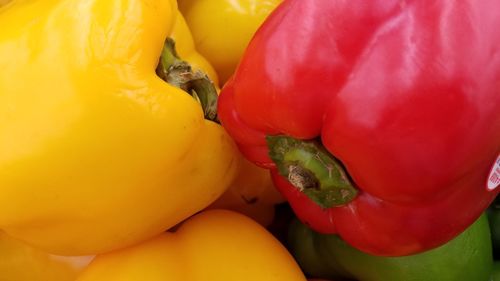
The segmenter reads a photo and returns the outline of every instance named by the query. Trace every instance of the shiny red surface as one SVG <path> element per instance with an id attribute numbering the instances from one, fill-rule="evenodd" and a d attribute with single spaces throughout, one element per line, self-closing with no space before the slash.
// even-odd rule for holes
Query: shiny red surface
<path id="1" fill-rule="evenodd" d="M 232 80 L 227 83 L 220 96 L 219 115 L 222 123 L 234 138 L 245 156 L 259 165 L 273 169 L 264 138 L 268 135 L 285 134 L 301 139 L 320 138 L 327 149 L 344 164 L 348 173 L 361 192 L 357 198 L 346 206 L 322 210 L 284 180 L 276 180 L 278 187 L 287 198 L 299 217 L 318 231 L 327 233 L 338 232 L 347 242 L 364 251 L 380 255 L 404 255 L 418 252 L 440 245 L 457 235 L 475 220 L 499 191 L 488 192 L 485 185 L 489 171 L 500 151 L 500 3 L 496 0 L 433 1 L 285 0 L 281 6 L 271 15 L 252 40 Z"/>

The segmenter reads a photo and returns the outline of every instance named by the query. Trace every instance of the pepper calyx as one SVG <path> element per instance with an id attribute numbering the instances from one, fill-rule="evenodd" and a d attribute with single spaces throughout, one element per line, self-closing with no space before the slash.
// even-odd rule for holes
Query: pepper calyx
<path id="1" fill-rule="evenodd" d="M 282 135 L 275 136 L 267 136 L 266 140 L 269 150 L 269 155 L 275 164 L 280 174 L 286 178 L 294 186 L 322 208 L 327 208 L 345 205 L 354 199 L 358 192 L 357 188 L 351 182 L 346 171 L 340 162 L 334 156 L 330 154 L 320 142 L 316 140 L 301 140 Z"/>
<path id="2" fill-rule="evenodd" d="M 175 41 L 170 37 L 166 39 L 159 61 L 156 71 L 157 74 L 161 79 L 174 86 L 181 89 L 192 96 L 200 102 L 203 110 L 205 119 L 219 123 L 217 115 L 217 102 L 218 96 L 217 91 L 213 83 L 205 73 L 199 70 L 194 71 L 189 63 L 180 58 L 175 48 Z"/>

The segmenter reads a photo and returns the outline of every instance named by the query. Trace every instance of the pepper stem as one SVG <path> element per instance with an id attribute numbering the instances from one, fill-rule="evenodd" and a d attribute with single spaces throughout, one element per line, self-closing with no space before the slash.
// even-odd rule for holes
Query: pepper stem
<path id="1" fill-rule="evenodd" d="M 157 75 L 162 79 L 168 83 L 183 90 L 195 98 L 200 102 L 204 113 L 205 119 L 218 122 L 217 111 L 217 100 L 218 96 L 217 91 L 213 83 L 206 74 L 199 70 L 195 71 L 192 68 L 189 63 L 181 59 L 178 55 L 175 48 L 175 41 L 170 37 L 166 39 L 156 71 Z"/>
<path id="2" fill-rule="evenodd" d="M 311 140 L 300 140 L 286 136 L 267 136 L 266 139 L 269 150 L 269 156 L 275 163 L 280 174 L 288 179 L 288 181 L 316 203 L 323 208 L 328 208 L 346 204 L 354 199 L 359 191 L 351 183 L 344 169 L 338 160 L 327 151 L 322 144 L 317 141 Z"/>

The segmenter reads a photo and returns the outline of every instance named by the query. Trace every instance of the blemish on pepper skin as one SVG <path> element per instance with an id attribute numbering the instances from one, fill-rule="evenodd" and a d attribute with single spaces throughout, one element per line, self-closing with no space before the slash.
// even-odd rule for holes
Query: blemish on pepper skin
<path id="1" fill-rule="evenodd" d="M 302 191 L 309 188 L 319 189 L 319 184 L 315 177 L 313 173 L 308 171 L 308 170 L 302 168 L 298 165 L 289 165 L 288 168 L 288 173 L 289 171 L 288 178 L 289 182 L 296 187 L 301 191 Z"/>
<path id="2" fill-rule="evenodd" d="M 248 199 L 249 198 L 247 198 L 243 195 L 241 195 L 241 197 L 245 203 L 251 205 L 257 203 L 259 199 L 258 197 L 252 197 Z"/>

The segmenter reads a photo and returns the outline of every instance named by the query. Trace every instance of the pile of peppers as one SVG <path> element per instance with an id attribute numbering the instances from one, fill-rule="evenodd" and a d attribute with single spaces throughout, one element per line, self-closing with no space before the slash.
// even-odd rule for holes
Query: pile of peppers
<path id="1" fill-rule="evenodd" d="M 0 0 L 0 281 L 144 281 L 178 280 L 189 281 L 228 280 L 311 281 L 326 278 L 330 281 L 500 281 L 500 204 L 497 198 L 500 184 L 500 4 L 495 0 L 473 1 L 357 0 Z"/>

